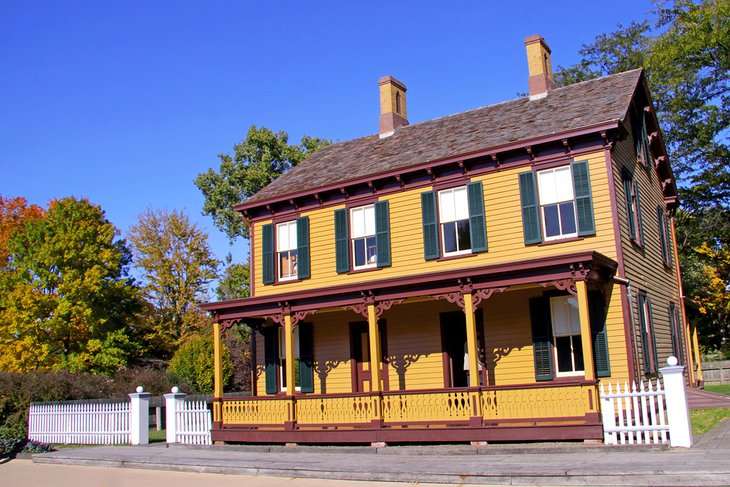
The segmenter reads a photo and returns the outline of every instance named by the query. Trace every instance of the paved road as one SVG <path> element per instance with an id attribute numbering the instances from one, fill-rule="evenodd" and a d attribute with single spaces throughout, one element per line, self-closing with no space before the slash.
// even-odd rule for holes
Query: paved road
<path id="1" fill-rule="evenodd" d="M 48 463 L 187 472 L 258 477 L 281 477 L 286 478 L 413 482 L 450 484 L 531 485 L 730 485 L 730 420 L 725 420 L 708 433 L 691 449 L 666 449 L 574 444 L 495 446 L 476 448 L 466 446 L 361 448 L 355 447 L 188 447 L 159 444 L 137 447 L 102 447 L 70 449 L 32 457 L 35 463 Z"/>

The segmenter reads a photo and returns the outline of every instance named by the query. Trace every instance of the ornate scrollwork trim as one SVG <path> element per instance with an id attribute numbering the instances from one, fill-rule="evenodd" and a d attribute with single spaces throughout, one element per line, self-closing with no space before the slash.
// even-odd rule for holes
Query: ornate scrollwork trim
<path id="1" fill-rule="evenodd" d="M 504 287 L 500 287 L 480 289 L 475 292 L 473 296 L 473 302 L 474 308 L 477 308 L 483 300 L 487 300 L 492 297 L 495 292 L 499 292 L 502 293 L 509 288 L 505 285 Z"/>
<path id="2" fill-rule="evenodd" d="M 445 299 L 449 302 L 458 305 L 463 312 L 465 308 L 464 296 L 462 292 L 453 292 L 451 293 L 440 294 L 433 296 L 437 299 Z"/>
<path id="3" fill-rule="evenodd" d="M 573 279 L 558 279 L 558 280 L 546 282 L 541 283 L 541 286 L 546 288 L 551 286 L 556 288 L 562 291 L 566 291 L 572 295 L 577 297 L 577 290 L 575 282 Z"/>

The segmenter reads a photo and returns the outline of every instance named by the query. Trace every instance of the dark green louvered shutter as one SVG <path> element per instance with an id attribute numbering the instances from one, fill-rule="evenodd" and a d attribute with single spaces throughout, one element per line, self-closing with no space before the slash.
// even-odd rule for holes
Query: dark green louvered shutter
<path id="1" fill-rule="evenodd" d="M 637 239 L 637 243 L 642 246 L 644 245 L 644 236 L 642 214 L 639 188 L 638 184 L 635 179 L 633 182 L 633 188 L 635 192 L 636 202 L 636 207 L 638 227 L 636 233 Z"/>
<path id="2" fill-rule="evenodd" d="M 440 258 L 440 253 L 438 239 L 438 226 L 436 212 L 436 195 L 434 191 L 428 191 L 421 194 L 422 223 L 423 227 L 424 253 L 425 260 L 431 260 Z"/>
<path id="3" fill-rule="evenodd" d="M 309 217 L 300 217 L 296 219 L 297 235 L 297 278 L 302 279 L 309 278 L 311 274 L 310 267 Z"/>
<path id="4" fill-rule="evenodd" d="M 591 331 L 592 335 L 595 370 L 597 377 L 608 377 L 611 375 L 606 324 L 606 312 L 605 299 L 600 293 L 592 292 L 589 296 L 590 315 Z"/>
<path id="5" fill-rule="evenodd" d="M 657 207 L 657 215 L 659 230 L 660 239 L 660 243 L 662 254 L 663 261 L 665 265 L 669 265 L 669 250 L 667 246 L 668 241 L 666 231 L 666 221 L 664 212 L 661 207 Z"/>
<path id="6" fill-rule="evenodd" d="M 684 347 L 684 339 L 683 330 L 679 308 L 673 305 L 671 311 L 673 314 L 674 320 L 675 326 L 676 324 L 675 332 L 677 340 L 678 355 L 675 356 L 678 358 L 680 364 L 685 364 Z"/>
<path id="7" fill-rule="evenodd" d="M 651 298 L 647 295 L 646 297 L 648 312 L 648 317 L 651 336 L 651 342 L 653 361 L 654 371 L 658 371 L 658 361 L 656 341 L 656 335 L 654 327 L 653 314 L 651 302 Z"/>
<path id="8" fill-rule="evenodd" d="M 301 392 L 314 392 L 313 367 L 313 327 L 311 323 L 301 323 L 299 326 L 299 350 L 300 354 L 299 361 L 299 382 Z"/>
<path id="9" fill-rule="evenodd" d="M 671 227 L 668 215 L 665 213 L 663 213 L 664 229 L 666 238 L 667 256 L 667 265 L 671 267 L 673 260 L 673 246 L 672 248 L 673 236 L 671 231 Z"/>
<path id="10" fill-rule="evenodd" d="M 529 303 L 530 307 L 535 373 L 535 377 L 537 381 L 545 381 L 552 380 L 554 376 L 551 352 L 552 329 L 549 311 L 549 304 L 546 298 L 532 298 Z"/>
<path id="11" fill-rule="evenodd" d="M 572 170 L 574 193 L 576 204 L 576 213 L 578 225 L 578 236 L 594 235 L 596 231 L 592 204 L 592 200 L 589 171 L 587 161 L 579 161 L 571 164 Z"/>
<path id="12" fill-rule="evenodd" d="M 656 370 L 658 362 L 656 354 L 656 344 L 650 298 L 641 292 L 638 296 L 638 302 L 640 322 L 642 328 L 641 331 L 643 354 L 644 372 L 648 374 Z M 651 361 L 647 358 L 652 357 Z"/>
<path id="13" fill-rule="evenodd" d="M 278 349 L 278 327 L 268 327 L 263 329 L 264 340 L 265 370 L 265 374 L 266 394 L 275 394 L 278 392 L 277 375 Z"/>
<path id="14" fill-rule="evenodd" d="M 376 263 L 377 267 L 383 267 L 391 265 L 390 227 L 389 222 L 389 205 L 388 201 L 379 201 L 374 204 L 376 237 Z"/>
<path id="15" fill-rule="evenodd" d="M 644 163 L 646 168 L 650 168 L 652 163 L 650 150 L 648 138 L 648 132 L 646 122 L 646 112 L 642 112 L 641 121 L 641 149 L 643 152 Z"/>
<path id="16" fill-rule="evenodd" d="M 531 171 L 519 173 L 520 199 L 521 197 L 522 214 L 523 232 L 525 244 L 533 244 L 541 242 L 541 236 L 539 218 L 539 211 L 537 199 L 537 193 L 535 181 L 535 174 Z"/>
<path id="17" fill-rule="evenodd" d="M 625 170 L 622 175 L 625 195 L 625 200 L 629 233 L 629 235 L 632 240 L 636 240 L 636 231 L 632 199 L 633 187 L 631 175 Z"/>
<path id="18" fill-rule="evenodd" d="M 334 211 L 335 227 L 336 267 L 336 273 L 345 273 L 350 270 L 349 257 L 349 245 L 348 218 L 347 209 L 339 209 Z"/>
<path id="19" fill-rule="evenodd" d="M 274 224 L 267 224 L 262 226 L 262 280 L 263 284 L 273 284 L 275 279 L 275 263 L 274 240 Z"/>
<path id="20" fill-rule="evenodd" d="M 472 182 L 467 184 L 468 203 L 470 228 L 471 249 L 473 253 L 486 252 L 488 249 L 485 220 L 484 201 L 482 182 Z"/>

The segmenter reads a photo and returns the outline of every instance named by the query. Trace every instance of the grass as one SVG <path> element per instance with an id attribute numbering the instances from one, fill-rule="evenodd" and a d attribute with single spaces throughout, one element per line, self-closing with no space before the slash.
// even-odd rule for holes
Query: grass
<path id="1" fill-rule="evenodd" d="M 150 429 L 149 434 L 149 441 L 150 443 L 161 442 L 165 442 L 166 440 L 166 430 L 164 429 L 158 431 L 155 429 Z"/>
<path id="2" fill-rule="evenodd" d="M 725 384 L 721 385 L 707 385 L 703 388 L 709 392 L 713 392 L 728 395 L 730 396 L 730 384 Z"/>
<path id="3" fill-rule="evenodd" d="M 725 418 L 730 418 L 730 408 L 714 408 L 712 409 L 698 409 L 690 411 L 690 420 L 693 434 L 698 435 L 703 435 L 718 423 Z"/>

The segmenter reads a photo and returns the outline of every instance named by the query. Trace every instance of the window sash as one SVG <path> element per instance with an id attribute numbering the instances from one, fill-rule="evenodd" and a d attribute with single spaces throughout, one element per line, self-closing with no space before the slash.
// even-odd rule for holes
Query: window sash
<path id="1" fill-rule="evenodd" d="M 572 175 L 570 166 L 544 170 L 538 172 L 539 201 L 541 206 L 575 200 L 573 186 Z"/>
<path id="2" fill-rule="evenodd" d="M 374 205 L 367 205 L 369 206 L 360 207 L 351 209 L 351 238 L 360 238 L 370 236 L 374 236 L 376 232 Z"/>
<path id="3" fill-rule="evenodd" d="M 540 213 L 546 241 L 574 237 L 578 235 L 575 200 L 571 167 L 567 166 L 537 172 L 538 186 L 538 198 L 540 206 Z"/>
<path id="4" fill-rule="evenodd" d="M 278 327 L 279 363 L 279 376 L 281 385 L 280 390 L 284 392 L 287 391 L 286 376 L 286 352 L 285 331 L 284 327 Z M 299 392 L 300 388 L 299 384 L 300 380 L 298 371 L 299 369 L 300 349 L 299 344 L 299 328 L 295 326 L 293 333 L 294 334 L 293 341 L 294 345 L 295 389 Z"/>
<path id="5" fill-rule="evenodd" d="M 553 353 L 555 362 L 556 376 L 564 376 L 583 375 L 585 372 L 578 307 L 577 299 L 572 296 L 563 296 L 550 299 L 550 305 L 553 336 Z"/>
<path id="6" fill-rule="evenodd" d="M 277 251 L 280 252 L 297 249 L 297 232 L 296 221 L 289 222 L 283 223 L 277 225 Z"/>
<path id="7" fill-rule="evenodd" d="M 461 220 L 469 220 L 469 215 L 468 196 L 466 186 L 462 187 L 439 191 L 439 215 L 441 223 L 453 222 Z"/>

